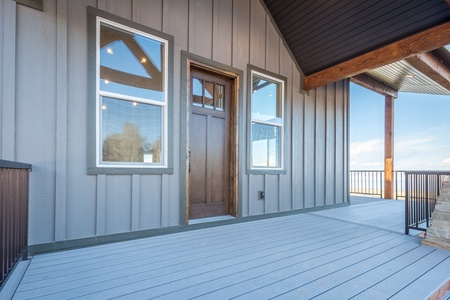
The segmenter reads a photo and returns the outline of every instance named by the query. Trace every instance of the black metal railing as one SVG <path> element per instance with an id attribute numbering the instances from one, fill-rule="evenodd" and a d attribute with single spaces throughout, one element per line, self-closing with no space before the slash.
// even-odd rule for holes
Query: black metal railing
<path id="1" fill-rule="evenodd" d="M 0 160 L 0 259 L 0 290 L 8 276 L 18 261 L 22 259 L 27 259 L 28 229 L 28 212 L 29 174 L 32 165 L 8 161 Z"/>
<path id="2" fill-rule="evenodd" d="M 374 195 L 382 197 L 383 191 L 384 171 L 357 170 L 359 171 L 350 171 L 350 193 L 357 194 L 370 195 Z"/>
<path id="3" fill-rule="evenodd" d="M 442 182 L 450 179 L 450 171 L 441 172 L 433 171 L 405 171 L 405 188 L 406 192 L 405 211 L 405 233 L 408 234 L 410 229 L 425 231 L 430 224 L 431 217 L 435 207 L 436 201 L 441 192 Z"/>
<path id="4" fill-rule="evenodd" d="M 355 170 L 350 172 L 350 193 L 353 194 L 369 195 L 378 196 L 382 198 L 384 194 L 384 171 L 380 170 Z M 394 199 L 405 199 L 405 171 L 393 171 L 393 181 Z"/>

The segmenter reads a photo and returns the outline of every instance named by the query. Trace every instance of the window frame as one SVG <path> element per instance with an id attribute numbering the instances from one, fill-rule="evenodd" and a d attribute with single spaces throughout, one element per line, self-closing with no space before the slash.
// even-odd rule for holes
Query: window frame
<path id="1" fill-rule="evenodd" d="M 287 78 L 282 76 L 254 66 L 248 65 L 247 71 L 248 73 L 247 87 L 248 91 L 247 104 L 247 115 L 248 119 L 247 126 L 247 174 L 286 174 L 286 145 L 286 137 L 287 123 L 286 119 L 287 115 L 287 105 L 286 88 Z M 253 92 L 253 87 L 252 89 L 254 75 L 275 83 L 280 84 L 281 118 L 281 123 L 269 122 L 253 118 L 252 112 Z M 271 126 L 275 126 L 280 127 L 281 138 L 279 151 L 280 153 L 280 167 L 258 166 L 253 166 L 253 157 L 252 124 L 254 123 Z"/>
<path id="2" fill-rule="evenodd" d="M 88 110 L 88 174 L 173 174 L 173 139 L 172 135 L 173 127 L 173 37 L 142 25 L 88 6 L 88 67 L 89 71 L 88 82 L 89 89 Z M 164 66 L 163 83 L 164 101 L 138 97 L 126 94 L 100 90 L 100 28 L 102 24 L 120 30 L 145 37 L 164 44 Z M 160 107 L 162 111 L 162 128 L 161 135 L 162 155 L 163 159 L 161 163 L 119 162 L 102 162 L 101 128 L 102 124 L 102 112 L 101 105 L 102 97 L 123 101 L 135 102 Z"/>

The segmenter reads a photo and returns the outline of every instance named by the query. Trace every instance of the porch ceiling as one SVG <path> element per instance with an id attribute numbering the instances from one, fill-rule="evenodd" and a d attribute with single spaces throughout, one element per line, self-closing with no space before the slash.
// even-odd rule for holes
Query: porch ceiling
<path id="1" fill-rule="evenodd" d="M 344 78 L 363 73 L 380 82 L 398 91 L 407 92 L 450 95 L 450 52 L 443 45 L 450 43 L 448 31 L 450 18 L 450 5 L 448 0 L 425 1 L 421 0 L 391 0 L 369 1 L 341 0 L 263 0 L 274 21 L 307 79 L 316 76 L 323 76 L 325 71 L 336 72 L 347 62 L 352 62 L 362 56 L 384 49 L 392 51 L 389 46 L 426 32 L 421 38 L 425 46 L 415 50 L 399 48 L 405 55 L 397 55 L 397 59 L 383 63 L 382 59 L 376 67 L 361 65 L 358 70 L 346 73 L 342 70 Z M 305 80 L 307 90 L 318 85 L 310 84 Z M 432 31 L 441 25 L 442 31 Z M 328 80 L 324 79 L 319 84 L 326 84 Z M 420 57 L 423 53 L 426 57 Z"/>

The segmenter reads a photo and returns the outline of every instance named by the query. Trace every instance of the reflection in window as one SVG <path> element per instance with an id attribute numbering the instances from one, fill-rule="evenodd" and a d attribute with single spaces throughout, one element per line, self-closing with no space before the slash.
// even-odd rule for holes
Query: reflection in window
<path id="1" fill-rule="evenodd" d="M 267 76 L 253 71 L 251 83 L 252 84 L 251 111 L 251 166 L 255 168 L 260 168 L 271 169 L 269 168 L 279 169 L 283 168 L 283 159 L 282 155 L 283 143 L 283 127 L 284 123 L 283 116 L 283 96 L 284 82 L 278 79 Z"/>
<path id="2" fill-rule="evenodd" d="M 224 86 L 219 84 L 213 83 L 203 80 L 196 78 L 192 78 L 192 105 L 196 106 L 215 110 L 224 111 L 225 102 L 224 101 L 225 96 L 224 93 Z"/>
<path id="3" fill-rule="evenodd" d="M 196 78 L 194 78 L 193 81 L 193 105 L 198 106 L 202 106 L 203 104 L 203 86 L 202 81 Z"/>
<path id="4" fill-rule="evenodd" d="M 214 107 L 214 96 L 213 98 L 214 92 L 214 84 L 210 82 L 205 82 L 205 89 L 204 93 L 205 97 L 205 108 L 213 109 Z"/>
<path id="5" fill-rule="evenodd" d="M 136 162 L 157 163 L 161 163 L 161 140 L 162 118 L 162 107 L 134 102 L 102 97 L 102 120 L 101 129 L 102 135 L 102 154 L 104 162 Z"/>
<path id="6" fill-rule="evenodd" d="M 159 101 L 164 101 L 163 78 L 162 73 L 164 54 L 164 44 L 153 39 L 117 29 L 105 24 L 101 24 L 100 29 L 100 90 L 105 91 L 123 94 L 143 98 L 147 98 Z"/>
<path id="7" fill-rule="evenodd" d="M 98 133 L 99 139 L 98 144 L 99 154 L 98 165 L 111 166 L 135 165 L 160 166 L 166 164 L 165 152 L 167 107 L 166 62 L 167 41 L 149 35 L 115 23 L 98 18 L 99 38 L 97 51 L 99 59 L 98 63 Z"/>
<path id="8" fill-rule="evenodd" d="M 280 154 L 281 146 L 281 127 L 277 126 L 267 125 L 255 123 L 252 123 L 252 165 L 255 167 L 273 167 L 280 168 L 281 158 L 281 152 Z"/>

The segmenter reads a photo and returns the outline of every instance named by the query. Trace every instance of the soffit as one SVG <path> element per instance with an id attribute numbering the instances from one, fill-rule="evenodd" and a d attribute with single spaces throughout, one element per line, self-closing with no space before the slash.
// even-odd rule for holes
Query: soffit
<path id="1" fill-rule="evenodd" d="M 370 1 L 348 0 L 263 0 L 267 8 L 303 73 L 307 76 L 401 40 L 410 36 L 450 21 L 450 0 L 440 0 L 426 1 L 420 0 Z M 450 80 L 440 77 L 436 81 L 436 76 L 429 76 L 430 70 L 421 71 L 406 60 L 401 60 L 363 73 L 387 86 L 401 92 L 450 95 Z M 450 45 L 426 53 L 439 60 L 439 68 L 443 69 L 450 74 Z M 442 80 L 447 81 L 443 85 Z M 432 69 L 431 74 L 436 70 Z"/>
<path id="2" fill-rule="evenodd" d="M 400 92 L 406 92 L 426 94 L 450 95 L 450 91 L 439 84 L 415 68 L 405 60 L 402 60 L 397 62 L 381 67 L 368 71 L 365 74 L 390 87 Z"/>
<path id="3" fill-rule="evenodd" d="M 420 0 L 374 0 L 370 1 L 348 0 L 263 0 L 302 71 L 307 76 L 376 49 L 400 40 L 419 32 L 436 26 L 450 20 L 450 8 L 445 0 L 424 1 Z"/>

